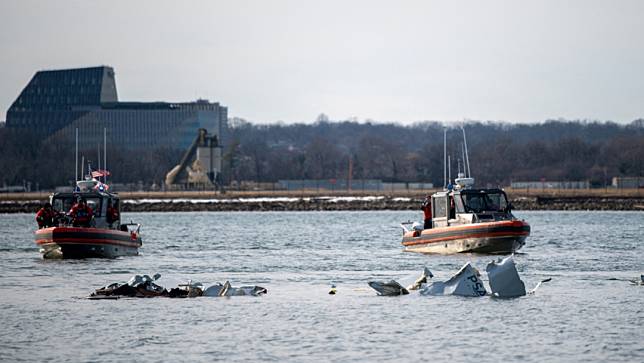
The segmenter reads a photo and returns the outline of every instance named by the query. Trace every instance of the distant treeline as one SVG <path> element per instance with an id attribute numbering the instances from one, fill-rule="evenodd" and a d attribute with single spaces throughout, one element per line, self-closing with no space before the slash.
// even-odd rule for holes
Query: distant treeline
<path id="1" fill-rule="evenodd" d="M 329 121 L 322 117 L 314 124 L 279 124 L 257 125 L 238 119 L 232 119 L 224 151 L 224 182 L 243 181 L 274 182 L 281 179 L 346 179 L 351 169 L 353 179 L 380 179 L 393 182 L 432 182 L 436 185 L 443 184 L 443 129 L 447 126 L 447 142 L 453 178 L 462 162 L 463 139 L 460 125 L 424 122 L 406 126 L 394 123 L 360 123 L 353 121 Z M 593 186 L 604 186 L 614 176 L 644 176 L 644 118 L 625 125 L 607 122 L 565 121 L 560 120 L 534 124 L 516 124 L 489 122 L 465 122 L 472 174 L 480 185 L 507 185 L 512 181 L 531 181 L 535 180 L 562 181 L 589 180 Z M 46 188 L 70 183 L 73 178 L 74 162 L 73 145 L 45 145 L 33 137 L 8 128 L 0 128 L 0 182 L 15 186 L 27 180 Z M 124 183 L 160 184 L 169 170 L 179 162 L 184 150 L 161 149 L 135 153 L 119 150 L 112 150 L 108 149 L 108 166 L 114 174 L 114 181 Z M 97 151 L 85 154 L 95 156 Z"/>
<path id="2" fill-rule="evenodd" d="M 395 182 L 432 182 L 436 185 L 443 185 L 443 136 L 444 124 L 436 122 L 424 122 L 406 126 L 394 124 L 319 121 L 313 124 L 288 124 L 256 125 L 238 119 L 231 127 L 232 141 L 227 152 L 228 169 L 232 172 L 229 176 L 236 180 L 274 181 L 281 179 L 322 179 L 347 177 L 351 159 L 353 178 L 372 178 Z M 552 121 L 536 124 L 522 124 L 467 122 L 465 126 L 472 175 L 483 185 L 507 185 L 512 181 L 552 180 L 557 181 L 590 180 L 593 185 L 605 185 L 614 176 L 631 176 L 644 175 L 644 120 L 640 119 L 626 125 L 608 122 Z M 448 124 L 447 142 L 451 163 L 452 176 L 455 177 L 462 154 L 463 139 L 460 125 Z"/>

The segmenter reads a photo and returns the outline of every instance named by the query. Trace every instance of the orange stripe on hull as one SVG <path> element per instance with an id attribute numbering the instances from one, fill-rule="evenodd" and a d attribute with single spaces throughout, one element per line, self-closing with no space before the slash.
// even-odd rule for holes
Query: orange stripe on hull
<path id="1" fill-rule="evenodd" d="M 431 239 L 427 239 L 409 242 L 403 242 L 402 244 L 405 246 L 411 246 L 436 243 L 454 240 L 475 238 L 496 237 L 513 237 L 528 236 L 529 232 L 520 231 L 522 232 L 489 232 L 476 234 L 466 235 L 459 235 L 440 238 Z"/>
<path id="2" fill-rule="evenodd" d="M 94 244 L 117 245 L 129 247 L 133 247 L 137 248 L 142 245 L 138 243 L 130 243 L 123 241 L 103 239 L 104 240 L 93 240 L 81 238 L 66 238 L 63 240 L 43 239 L 36 240 L 36 244 L 40 245 L 51 244 L 65 245 L 66 244 Z"/>
<path id="3" fill-rule="evenodd" d="M 446 232 L 465 231 L 472 229 L 476 229 L 484 227 L 486 228 L 507 227 L 521 227 L 528 226 L 527 222 L 519 221 L 502 221 L 498 222 L 494 222 L 476 223 L 468 225 L 462 226 L 455 226 L 441 227 L 429 229 L 424 230 L 421 234 L 421 236 Z"/>

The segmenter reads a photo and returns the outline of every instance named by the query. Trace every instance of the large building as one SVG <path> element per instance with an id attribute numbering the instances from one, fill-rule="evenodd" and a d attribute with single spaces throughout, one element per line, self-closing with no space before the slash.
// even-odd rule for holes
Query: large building
<path id="1" fill-rule="evenodd" d="M 55 142 L 62 141 L 73 141 L 78 128 L 81 147 L 95 147 L 103 142 L 103 129 L 106 129 L 108 143 L 113 146 L 135 149 L 162 147 L 185 149 L 192 143 L 200 128 L 207 129 L 209 133 L 217 136 L 221 143 L 225 136 L 227 128 L 227 108 L 206 100 L 184 103 L 158 102 L 119 102 L 117 93 L 114 70 L 107 66 L 86 68 L 40 71 L 36 73 L 8 110 L 6 120 L 6 127 L 23 129 Z"/>

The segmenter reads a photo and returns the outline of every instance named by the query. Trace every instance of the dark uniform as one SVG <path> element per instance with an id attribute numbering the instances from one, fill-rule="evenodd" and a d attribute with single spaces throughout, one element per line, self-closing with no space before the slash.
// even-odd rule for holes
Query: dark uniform
<path id="1" fill-rule="evenodd" d="M 431 196 L 427 196 L 421 207 L 423 211 L 424 215 L 424 229 L 428 229 L 432 228 L 432 215 Z"/>

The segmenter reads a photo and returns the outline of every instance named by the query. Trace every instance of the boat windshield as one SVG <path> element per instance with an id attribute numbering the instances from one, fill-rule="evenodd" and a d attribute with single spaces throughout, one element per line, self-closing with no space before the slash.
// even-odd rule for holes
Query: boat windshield
<path id="1" fill-rule="evenodd" d="M 69 196 L 65 197 L 60 196 L 54 198 L 52 202 L 52 206 L 55 211 L 68 213 L 76 201 L 76 197 Z M 88 206 L 92 209 L 94 216 L 98 217 L 101 216 L 101 199 L 96 197 L 85 197 Z"/>
<path id="2" fill-rule="evenodd" d="M 495 192 L 481 191 L 481 192 L 461 194 L 464 203 L 466 212 L 480 213 L 485 211 L 496 212 L 505 212 L 507 209 L 507 200 L 505 194 L 500 191 Z"/>

